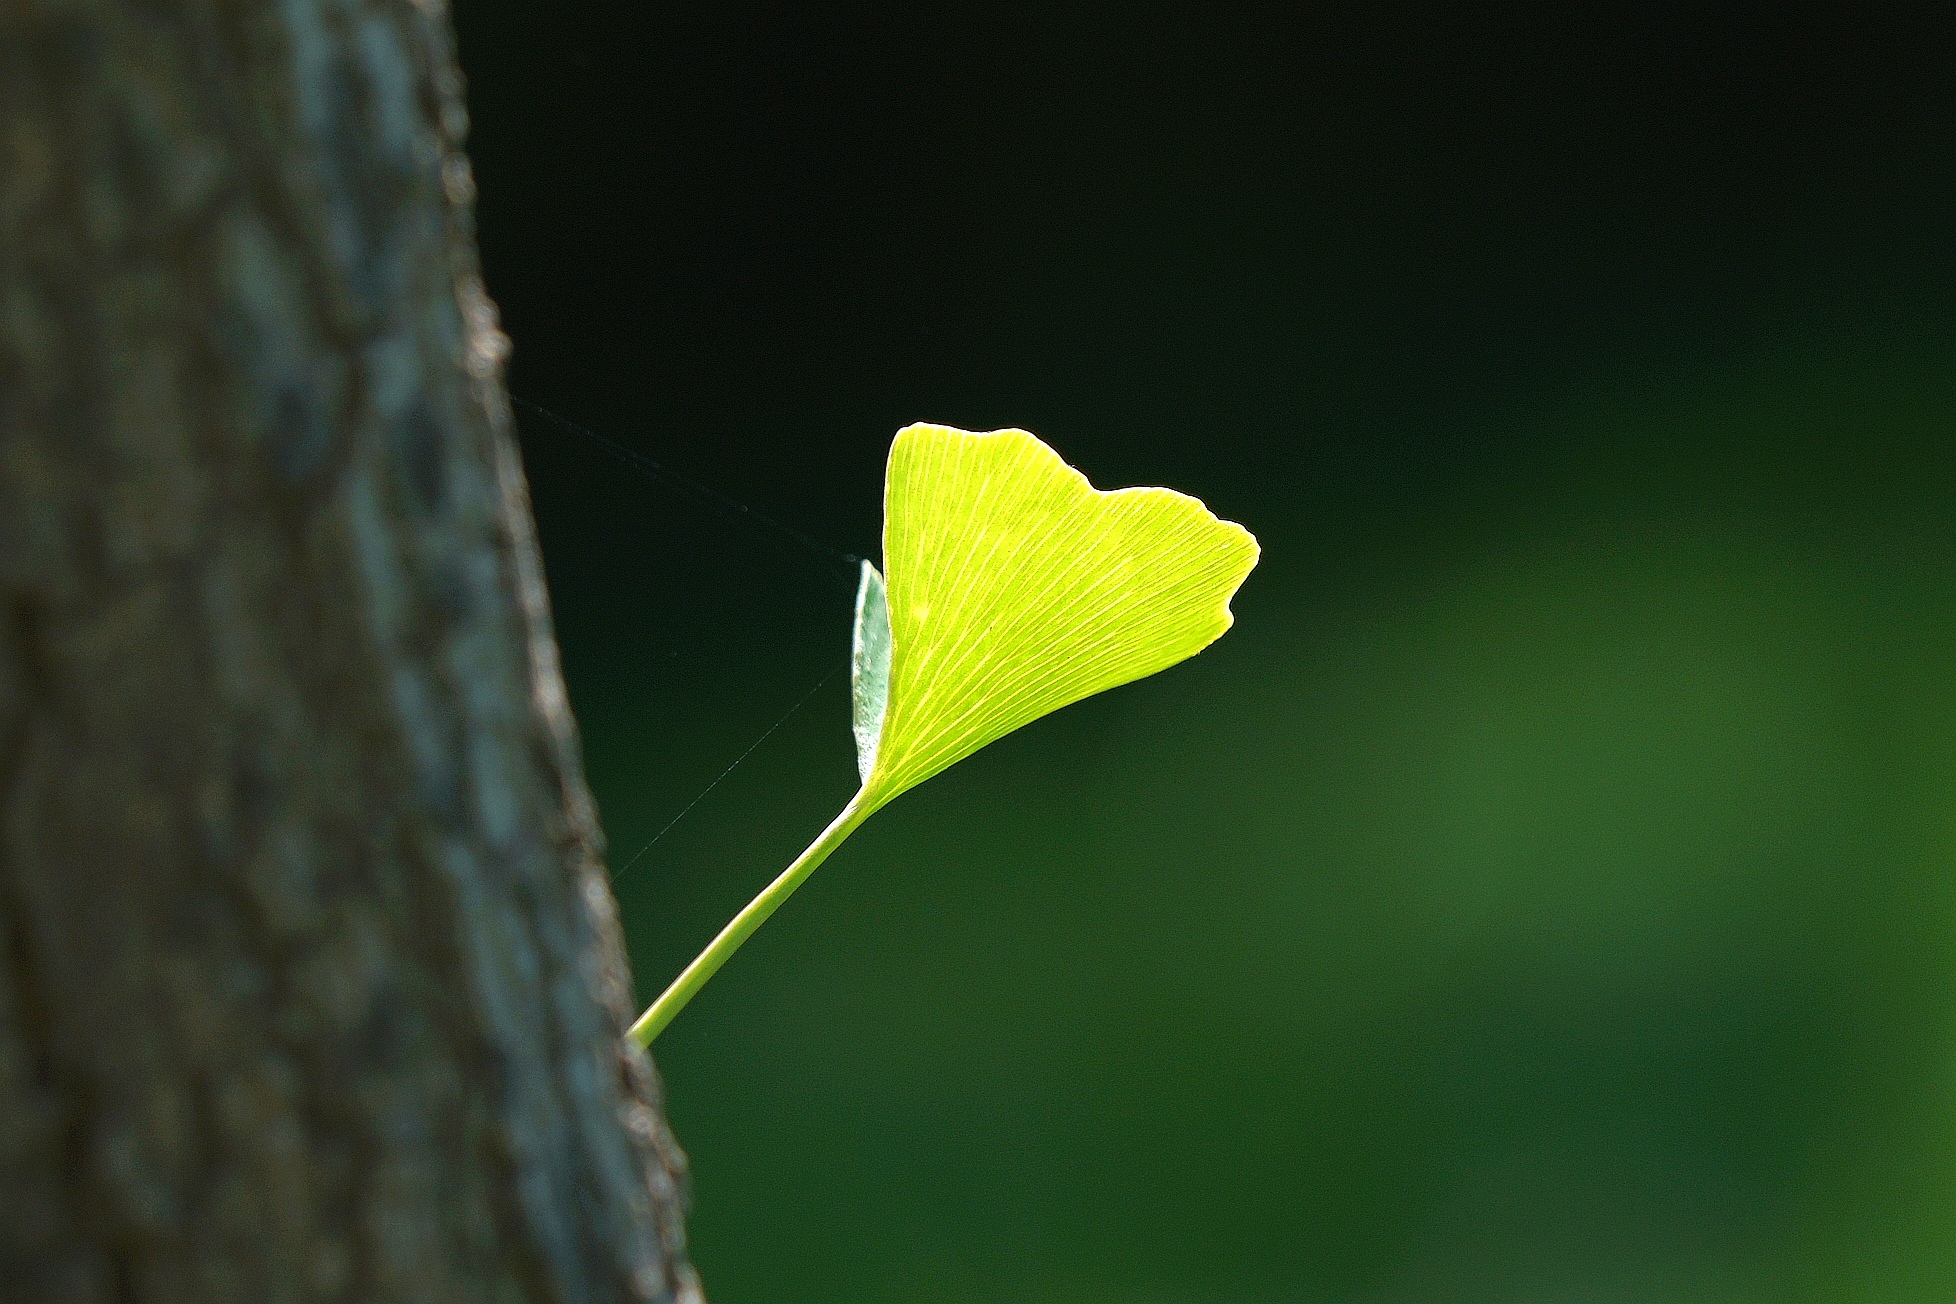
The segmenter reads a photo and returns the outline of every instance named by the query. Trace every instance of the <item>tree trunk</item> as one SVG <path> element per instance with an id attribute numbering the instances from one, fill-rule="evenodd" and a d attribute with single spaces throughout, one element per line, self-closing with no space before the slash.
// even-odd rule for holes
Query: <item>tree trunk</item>
<path id="1" fill-rule="evenodd" d="M 632 995 L 562 682 L 499 369 L 507 346 L 477 272 L 459 76 L 441 0 L 0 0 L 0 1296 L 19 1301 L 582 1301 L 698 1299 L 680 1231 L 683 1160 L 664 1127 L 651 1065 L 621 1037 Z"/>

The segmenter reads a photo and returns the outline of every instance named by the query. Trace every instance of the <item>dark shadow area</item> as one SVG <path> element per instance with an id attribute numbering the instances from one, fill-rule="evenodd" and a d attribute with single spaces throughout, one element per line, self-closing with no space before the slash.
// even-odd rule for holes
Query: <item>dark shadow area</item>
<path id="1" fill-rule="evenodd" d="M 1032 428 L 1102 486 L 1168 483 L 1257 531 L 1266 559 L 1237 602 L 1238 628 L 1197 661 L 1029 727 L 879 814 L 711 985 L 656 1047 L 697 1178 L 696 1255 L 716 1304 L 1289 1304 L 1294 1301 L 1921 1301 L 1956 1299 L 1956 221 L 1951 17 L 1933 8 L 1585 7 L 1579 15 L 1442 7 L 547 5 L 487 0 L 459 6 L 488 278 L 516 344 L 511 387 L 746 505 L 747 513 L 642 478 L 590 445 L 519 412 L 568 673 L 617 868 L 843 658 L 852 588 L 830 565 L 744 517 L 757 511 L 837 552 L 876 553 L 883 455 L 907 421 Z M 810 701 L 618 882 L 641 988 L 650 995 L 829 819 L 855 782 L 841 679 Z"/>

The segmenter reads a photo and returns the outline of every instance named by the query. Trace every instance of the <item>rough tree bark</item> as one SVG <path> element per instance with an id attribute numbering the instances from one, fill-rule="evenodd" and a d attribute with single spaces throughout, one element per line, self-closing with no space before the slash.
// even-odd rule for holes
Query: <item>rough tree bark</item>
<path id="1" fill-rule="evenodd" d="M 632 994 L 560 674 L 499 370 L 507 345 L 477 273 L 459 77 L 442 0 L 0 0 L 0 1294 L 13 1301 L 581 1301 L 697 1299 L 679 1222 L 683 1162 L 664 1126 L 650 1063 L 621 1037 Z"/>

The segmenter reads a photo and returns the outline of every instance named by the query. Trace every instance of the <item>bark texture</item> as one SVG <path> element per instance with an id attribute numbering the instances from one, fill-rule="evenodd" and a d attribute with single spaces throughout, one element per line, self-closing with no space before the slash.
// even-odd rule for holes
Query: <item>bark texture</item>
<path id="1" fill-rule="evenodd" d="M 632 994 L 563 686 L 499 370 L 508 346 L 477 274 L 459 73 L 441 0 L 0 0 L 0 1295 L 11 1301 L 582 1301 L 698 1299 L 681 1236 L 682 1159 L 664 1126 L 651 1064 L 622 1037 Z"/>

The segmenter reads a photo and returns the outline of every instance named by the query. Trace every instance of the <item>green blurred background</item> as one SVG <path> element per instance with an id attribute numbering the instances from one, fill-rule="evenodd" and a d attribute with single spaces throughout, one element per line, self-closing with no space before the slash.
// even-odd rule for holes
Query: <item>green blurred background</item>
<path id="1" fill-rule="evenodd" d="M 996 745 L 881 813 L 740 953 L 655 1048 L 696 1180 L 695 1253 L 716 1304 L 1275 1304 L 1294 1301 L 1956 1301 L 1956 111 L 1948 8 L 1636 7 L 794 6 L 461 2 L 488 277 L 516 342 L 512 387 L 747 505 L 719 510 L 525 414 L 522 428 L 569 678 L 618 868 L 844 658 L 851 584 L 841 563 L 754 522 L 760 512 L 837 550 L 876 554 L 883 453 L 906 421 L 1033 428 L 1102 486 L 1165 482 L 1250 525 L 1265 547 L 1228 638 L 1186 666 L 1072 708 Z M 844 677 L 836 674 L 617 881 L 642 994 L 650 996 L 835 813 L 855 782 Z"/>

